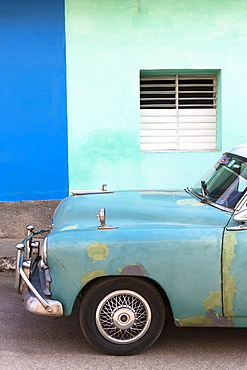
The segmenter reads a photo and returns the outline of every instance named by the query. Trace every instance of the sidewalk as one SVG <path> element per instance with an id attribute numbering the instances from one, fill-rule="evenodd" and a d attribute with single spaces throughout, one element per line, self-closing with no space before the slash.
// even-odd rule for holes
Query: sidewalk
<path id="1" fill-rule="evenodd" d="M 7 270 L 13 270 L 15 269 L 16 255 L 16 250 L 15 245 L 23 240 L 19 239 L 0 239 L 0 271 Z"/>
<path id="2" fill-rule="evenodd" d="M 21 243 L 24 238 L 14 239 L 0 238 L 0 272 L 6 270 L 15 270 L 16 264 L 16 257 L 17 253 L 16 244 Z M 42 238 L 41 237 L 34 240 L 40 240 L 38 241 L 42 242 Z"/>

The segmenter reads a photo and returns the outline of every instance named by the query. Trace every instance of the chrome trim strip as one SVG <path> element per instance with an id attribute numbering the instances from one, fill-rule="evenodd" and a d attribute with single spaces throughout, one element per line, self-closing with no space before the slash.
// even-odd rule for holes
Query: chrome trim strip
<path id="1" fill-rule="evenodd" d="M 33 225 L 28 225 L 26 228 L 28 232 L 28 238 L 25 245 L 25 258 L 26 260 L 30 258 L 30 250 L 31 238 L 33 233 L 34 227 Z M 29 237 L 30 235 L 30 239 Z"/>
<path id="2" fill-rule="evenodd" d="M 238 203 L 235 208 L 234 212 L 235 214 L 239 212 L 240 211 L 245 210 L 247 207 L 247 193 L 245 192 L 243 196 Z"/>
<path id="3" fill-rule="evenodd" d="M 72 195 L 84 195 L 99 194 L 103 194 L 114 193 L 114 191 L 107 191 L 101 190 L 97 191 L 96 189 L 96 191 L 92 190 L 73 190 L 71 191 Z"/>
<path id="4" fill-rule="evenodd" d="M 25 247 L 26 246 L 22 243 L 20 243 L 16 245 L 17 250 L 16 267 L 15 276 L 14 285 L 14 289 L 20 294 L 21 294 L 20 287 L 21 278 L 20 273 L 20 261 L 22 256 L 22 252 Z"/>
<path id="5" fill-rule="evenodd" d="M 199 194 L 194 191 L 194 189 L 186 187 L 188 188 L 184 189 L 188 194 L 192 196 L 200 202 L 204 204 L 207 204 L 216 208 L 224 211 L 229 213 L 233 213 L 234 211 L 235 210 L 224 206 L 222 206 L 209 200 L 208 199 L 203 197 Z"/>
<path id="6" fill-rule="evenodd" d="M 240 225 L 229 227 L 226 228 L 227 231 L 236 231 L 247 230 L 247 227 L 241 224 Z"/>
<path id="7" fill-rule="evenodd" d="M 46 236 L 41 244 L 40 249 L 40 254 L 41 258 L 44 262 L 46 265 L 47 261 L 47 243 L 48 241 Z"/>

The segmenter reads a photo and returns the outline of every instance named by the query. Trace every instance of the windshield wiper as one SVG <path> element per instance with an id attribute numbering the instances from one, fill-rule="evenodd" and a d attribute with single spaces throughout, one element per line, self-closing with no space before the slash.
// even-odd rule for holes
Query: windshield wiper
<path id="1" fill-rule="evenodd" d="M 203 197 L 207 197 L 206 196 L 208 193 L 206 182 L 202 180 L 201 183 L 202 193 Z"/>

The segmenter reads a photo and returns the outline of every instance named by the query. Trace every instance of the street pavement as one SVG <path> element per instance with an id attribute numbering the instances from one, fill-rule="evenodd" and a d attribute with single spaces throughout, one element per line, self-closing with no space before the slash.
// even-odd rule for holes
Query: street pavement
<path id="1" fill-rule="evenodd" d="M 205 328 L 176 328 L 172 321 L 168 319 L 163 332 L 157 342 L 149 349 L 135 356 L 120 357 L 108 356 L 96 351 L 86 340 L 83 336 L 79 326 L 78 315 L 79 306 L 76 304 L 70 317 L 54 318 L 30 314 L 21 304 L 21 298 L 13 289 L 16 248 L 14 246 L 22 240 L 18 239 L 0 239 L 0 296 L 5 298 L 1 300 L 0 323 L 0 369 L 15 370 L 22 368 L 28 369 L 74 369 L 93 370 L 97 369 L 106 370 L 117 370 L 128 368 L 135 370 L 186 370 L 219 369 L 226 370 L 247 369 L 247 329 Z"/>
<path id="2" fill-rule="evenodd" d="M 7 370 L 17 370 L 21 369 L 30 370 L 36 369 L 51 370 L 120 370 L 124 369 L 139 370 L 237 370 L 247 370 L 247 329 L 213 328 L 176 328 L 172 322 L 167 322 L 163 332 L 158 340 L 151 348 L 134 356 L 107 356 L 95 350 L 85 339 L 80 329 L 79 320 L 79 305 L 75 305 L 71 315 L 67 317 L 56 318 L 32 314 L 23 307 L 21 300 L 21 296 L 16 293 L 13 287 L 14 283 L 14 272 L 0 272 L 0 293 L 1 299 L 0 322 L 0 369 Z"/>

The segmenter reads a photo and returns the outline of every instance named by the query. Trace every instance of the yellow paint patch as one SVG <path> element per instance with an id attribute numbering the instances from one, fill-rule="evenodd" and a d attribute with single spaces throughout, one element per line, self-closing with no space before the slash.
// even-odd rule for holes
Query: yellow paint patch
<path id="1" fill-rule="evenodd" d="M 104 260 L 107 255 L 108 255 L 109 251 L 109 247 L 105 244 L 98 242 L 92 242 L 87 249 L 84 249 L 88 252 L 88 256 L 94 260 L 93 263 L 100 260 Z"/>
<path id="2" fill-rule="evenodd" d="M 76 229 L 78 228 L 78 224 L 74 225 L 73 225 L 62 228 L 60 231 L 64 231 Z"/>
<path id="3" fill-rule="evenodd" d="M 180 324 L 182 326 L 195 326 L 199 325 L 206 326 L 212 326 L 212 319 L 207 317 L 206 315 L 201 315 L 203 316 L 187 317 L 189 318 L 176 319 Z"/>
<path id="4" fill-rule="evenodd" d="M 236 289 L 236 278 L 230 274 L 231 266 L 233 260 L 236 256 L 234 247 L 238 244 L 236 236 L 236 232 L 230 231 L 225 231 L 224 235 L 223 244 L 224 247 L 223 252 L 223 293 L 224 311 L 224 315 L 228 317 L 234 317 L 234 313 L 233 306 L 234 296 Z"/>
<path id="5" fill-rule="evenodd" d="M 215 290 L 217 291 L 210 291 L 210 293 L 209 297 L 204 300 L 204 304 L 203 305 L 206 311 L 207 310 L 212 309 L 217 305 L 221 306 L 221 297 L 220 290 Z"/>
<path id="6" fill-rule="evenodd" d="M 199 206 L 203 206 L 203 204 L 197 200 L 192 198 L 190 199 L 182 199 L 177 201 L 176 203 L 179 205 L 184 205 Z"/>
<path id="7" fill-rule="evenodd" d="M 81 285 L 85 285 L 90 281 L 98 277 L 107 276 L 107 275 L 106 271 L 102 269 L 97 269 L 99 270 L 96 270 L 88 272 L 81 276 L 80 281 L 83 284 Z"/>

